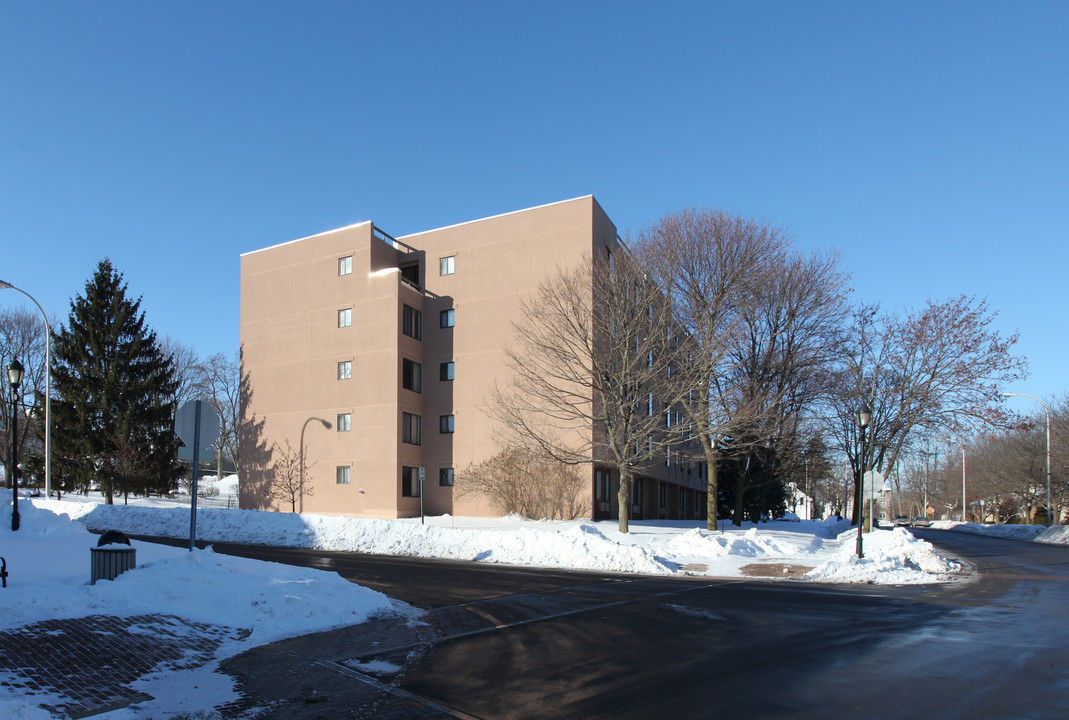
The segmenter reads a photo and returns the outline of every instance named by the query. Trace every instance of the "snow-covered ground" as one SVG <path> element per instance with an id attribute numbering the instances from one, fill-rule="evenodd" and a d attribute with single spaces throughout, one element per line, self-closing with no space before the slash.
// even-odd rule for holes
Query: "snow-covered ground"
<path id="1" fill-rule="evenodd" d="M 811 582 L 932 583 L 953 578 L 964 569 L 903 529 L 881 529 L 864 535 L 865 559 L 855 558 L 856 534 L 845 521 L 776 522 L 710 531 L 693 521 L 633 521 L 630 534 L 619 534 L 616 522 L 542 522 L 513 517 L 493 519 L 440 517 L 391 521 L 210 508 L 197 511 L 198 539 L 614 572 L 678 575 L 790 577 Z M 104 506 L 99 496 L 21 499 L 21 530 L 10 531 L 10 491 L 0 491 L 0 551 L 11 575 L 1 597 L 0 630 L 20 628 L 37 621 L 100 614 L 126 615 L 161 613 L 252 630 L 250 637 L 220 647 L 218 659 L 282 638 L 357 623 L 382 615 L 418 616 L 418 611 L 374 591 L 345 581 L 335 573 L 220 555 L 208 550 L 193 551 L 137 542 L 137 570 L 89 586 L 89 550 L 98 539 L 86 529 L 114 529 L 133 534 L 189 536 L 189 501 L 139 499 L 128 505 Z M 157 675 L 149 692 L 160 700 L 108 715 L 117 720 L 159 716 L 182 699 L 184 684 Z M 8 696 L 0 685 L 0 719 L 45 717 L 23 698 Z M 197 698 L 203 709 L 232 699 L 233 689 L 218 674 L 211 679 L 217 690 Z M 213 667 L 204 668 L 205 684 Z"/>
<path id="2" fill-rule="evenodd" d="M 932 523 L 933 528 L 951 530 L 975 534 L 980 534 L 1011 539 L 1036 541 L 1051 544 L 1069 544 L 1069 526 L 1059 525 L 1048 527 L 1041 525 L 995 525 L 972 523 L 963 523 L 956 521 L 937 521 Z"/>

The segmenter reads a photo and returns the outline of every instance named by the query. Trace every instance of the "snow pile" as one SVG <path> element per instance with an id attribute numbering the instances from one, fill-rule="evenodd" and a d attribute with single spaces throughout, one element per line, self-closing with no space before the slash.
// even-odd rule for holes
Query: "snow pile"
<path id="1" fill-rule="evenodd" d="M 675 556 L 718 556 L 731 555 L 749 558 L 767 558 L 773 556 L 789 556 L 793 557 L 812 553 L 820 548 L 821 544 L 814 536 L 799 536 L 805 540 L 797 541 L 786 538 L 782 534 L 760 533 L 755 526 L 742 534 L 727 534 L 696 528 L 677 536 L 665 545 L 665 550 Z"/>
<path id="2" fill-rule="evenodd" d="M 0 615 L 0 629 L 19 628 L 37 621 L 100 614 L 128 616 L 149 613 L 173 614 L 195 621 L 225 625 L 252 631 L 253 641 L 243 647 L 315 631 L 362 622 L 374 615 L 408 611 L 381 593 L 348 582 L 335 573 L 221 555 L 209 550 L 188 551 L 149 543 L 132 543 L 137 551 L 137 571 L 122 574 L 114 580 L 90 585 L 90 550 L 99 540 L 82 525 L 26 501 L 20 502 L 21 530 L 10 531 L 10 491 L 0 491 L 0 539 L 9 574 L 8 587 L 3 590 L 5 609 Z"/>
<path id="3" fill-rule="evenodd" d="M 932 581 L 945 580 L 963 571 L 962 564 L 938 555 L 930 543 L 918 539 L 905 529 L 899 527 L 889 531 L 875 531 L 863 535 L 862 541 L 864 558 L 859 559 L 856 555 L 857 530 L 853 529 L 841 533 L 838 538 L 839 549 L 834 558 L 822 563 L 806 575 L 811 579 L 826 582 L 872 583 L 891 584 L 917 584 L 918 573 L 930 577 Z"/>
<path id="4" fill-rule="evenodd" d="M 1056 525 L 1049 528 L 1043 525 L 993 524 L 964 523 L 953 521 L 938 521 L 932 524 L 934 528 L 1013 539 L 1041 542 L 1051 544 L 1069 544 L 1069 526 Z"/>
<path id="5" fill-rule="evenodd" d="M 392 520 L 222 509 L 198 509 L 197 528 L 198 539 L 291 547 L 623 573 L 703 575 L 721 577 L 752 576 L 754 564 L 786 564 L 804 569 L 825 566 L 807 579 L 826 582 L 926 583 L 944 581 L 949 566 L 932 560 L 935 556 L 929 544 L 903 544 L 913 537 L 903 530 L 881 565 L 873 563 L 879 546 L 873 538 L 893 535 L 884 529 L 865 536 L 874 551 L 861 571 L 843 569 L 841 532 L 849 528 L 849 521 L 837 520 L 767 523 L 709 531 L 698 521 L 632 521 L 630 533 L 620 533 L 616 521 L 531 521 L 516 516 L 492 519 L 437 517 L 422 523 L 418 519 Z M 38 506 L 76 518 L 94 530 L 118 529 L 130 534 L 189 537 L 189 509 L 171 504 L 109 506 L 70 497 L 62 501 L 37 500 Z"/>

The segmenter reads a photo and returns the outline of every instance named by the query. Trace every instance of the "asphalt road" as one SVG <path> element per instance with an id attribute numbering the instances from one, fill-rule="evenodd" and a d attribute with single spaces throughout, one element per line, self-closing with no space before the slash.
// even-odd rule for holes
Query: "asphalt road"
<path id="1" fill-rule="evenodd" d="M 932 530 L 914 532 L 977 568 L 971 580 L 947 586 L 833 586 L 786 582 L 630 577 L 212 543 L 217 551 L 333 570 L 348 578 L 446 617 L 453 607 L 490 619 L 489 630 L 469 632 L 442 626 L 443 640 L 414 660 L 399 683 L 404 691 L 436 702 L 466 718 L 860 718 L 1065 718 L 1069 712 L 1069 548 Z"/>

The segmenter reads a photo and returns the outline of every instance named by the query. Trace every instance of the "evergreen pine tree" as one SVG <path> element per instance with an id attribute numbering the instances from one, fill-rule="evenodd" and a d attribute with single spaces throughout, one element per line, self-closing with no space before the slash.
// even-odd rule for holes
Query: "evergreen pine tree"
<path id="1" fill-rule="evenodd" d="M 139 299 L 132 301 L 126 297 L 126 284 L 107 258 L 102 261 L 86 286 L 84 295 L 72 299 L 69 323 L 53 335 L 53 465 L 57 488 L 85 492 L 98 485 L 111 505 L 115 493 L 171 492 L 176 485 L 178 440 L 174 432 L 176 379 L 172 359 L 162 353 L 155 333 L 146 324 Z"/>

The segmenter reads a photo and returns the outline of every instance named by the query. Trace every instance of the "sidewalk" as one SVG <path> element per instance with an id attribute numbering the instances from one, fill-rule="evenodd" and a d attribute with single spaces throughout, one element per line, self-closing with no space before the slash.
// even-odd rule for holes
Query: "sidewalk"
<path id="1" fill-rule="evenodd" d="M 702 582 L 683 584 L 668 578 L 646 577 L 632 580 L 576 586 L 554 591 L 510 595 L 431 609 L 417 619 L 392 617 L 305 635 L 254 647 L 220 662 L 218 670 L 234 679 L 240 699 L 214 711 L 225 720 L 333 720 L 337 718 L 373 718 L 386 720 L 455 718 L 469 720 L 470 716 L 400 690 L 404 675 L 440 642 L 613 606 L 653 592 L 676 596 L 708 585 Z M 174 616 L 160 614 L 132 617 L 97 616 L 41 622 L 16 631 L 0 632 L 0 685 L 13 688 L 16 696 L 44 707 L 62 718 L 107 717 L 107 712 L 151 699 L 151 682 L 139 693 L 128 686 L 140 678 L 162 670 L 198 668 L 212 663 L 222 642 L 246 638 L 246 630 L 190 622 Z"/>
<path id="2" fill-rule="evenodd" d="M 19 630 L 0 632 L 0 685 L 14 689 L 12 694 L 40 706 L 61 718 L 107 717 L 108 712 L 153 698 L 127 686 L 141 677 L 161 669 L 191 669 L 214 662 L 216 650 L 224 640 L 242 639 L 246 632 L 233 628 L 205 625 L 165 614 L 128 617 L 100 616 L 44 621 Z M 344 661 L 379 659 L 377 666 L 398 670 L 429 646 L 438 634 L 428 625 L 392 618 L 285 640 L 257 647 L 222 662 L 219 669 L 235 678 L 241 700 L 215 710 L 223 717 L 247 720 L 277 718 L 298 720 L 317 718 L 438 718 L 461 717 L 388 687 L 392 674 L 379 678 L 344 665 Z"/>

